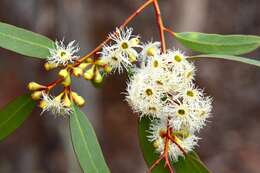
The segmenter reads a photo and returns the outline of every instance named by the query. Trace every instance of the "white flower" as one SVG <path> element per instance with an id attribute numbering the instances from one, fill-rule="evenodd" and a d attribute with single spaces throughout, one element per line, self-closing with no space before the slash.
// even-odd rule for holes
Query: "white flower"
<path id="1" fill-rule="evenodd" d="M 197 98 L 182 98 L 182 101 L 176 100 L 172 101 L 172 103 L 168 105 L 170 106 L 164 108 L 164 114 L 170 117 L 171 117 L 170 124 L 171 127 L 175 130 L 179 130 L 184 128 L 188 130 L 191 133 L 193 133 L 200 130 L 201 128 L 205 126 L 206 121 L 210 114 L 212 108 L 211 103 L 212 102 L 210 98 L 202 96 L 201 94 L 202 93 L 198 94 Z"/>
<path id="2" fill-rule="evenodd" d="M 156 79 L 155 75 L 159 75 L 162 73 L 156 73 L 156 71 L 149 68 L 143 68 L 145 69 L 140 69 L 136 71 L 136 73 L 131 79 L 130 77 L 130 82 L 128 83 L 126 100 L 127 100 L 129 104 L 135 112 L 137 112 L 141 113 L 141 117 L 143 115 L 149 115 L 158 116 L 164 105 L 165 104 L 163 98 L 165 94 L 165 92 L 161 86 L 156 80 Z"/>
<path id="3" fill-rule="evenodd" d="M 61 116 L 69 115 L 71 113 L 72 109 L 70 107 L 66 107 L 63 101 L 61 101 L 61 95 L 54 98 L 50 95 L 47 94 L 43 92 L 42 95 L 42 101 L 40 103 L 40 107 L 43 109 L 42 112 L 43 113 L 47 111 L 49 111 L 56 116 L 63 115 Z"/>
<path id="4" fill-rule="evenodd" d="M 71 41 L 67 46 L 65 46 L 64 41 L 56 41 L 55 44 L 55 48 L 51 49 L 49 49 L 50 53 L 50 56 L 48 57 L 47 58 L 48 63 L 58 65 L 56 66 L 62 65 L 64 66 L 70 63 L 73 63 L 77 58 L 78 60 L 79 56 L 75 55 L 79 50 L 80 49 L 78 45 L 76 44 L 75 46 L 75 41 Z"/>
<path id="5" fill-rule="evenodd" d="M 113 50 L 116 50 L 120 52 L 121 56 L 127 59 L 131 62 L 136 61 L 137 56 L 138 58 L 138 52 L 134 49 L 137 48 L 141 48 L 139 37 L 140 36 L 136 36 L 132 35 L 133 29 L 131 28 L 126 28 L 125 30 L 123 29 L 116 29 L 116 32 L 112 34 L 111 33 L 109 37 L 116 43 L 109 47 Z"/>
<path id="6" fill-rule="evenodd" d="M 185 64 L 187 60 L 186 61 L 186 57 L 184 53 L 179 50 L 167 50 L 167 52 L 168 53 L 164 54 L 164 59 L 167 63 L 168 64 L 171 66 L 181 66 Z"/>
<path id="7" fill-rule="evenodd" d="M 155 56 L 160 54 L 160 49 L 161 43 L 159 42 L 149 42 L 145 44 L 144 43 L 143 48 L 141 52 L 141 56 L 146 57 L 155 57 Z"/>
<path id="8" fill-rule="evenodd" d="M 116 70 L 120 73 L 122 72 L 124 68 L 126 69 L 132 65 L 130 61 L 124 57 L 122 55 L 118 50 L 113 50 L 108 46 L 104 46 L 102 51 L 101 54 L 101 59 L 112 68 L 113 71 L 117 71 Z"/>
<path id="9" fill-rule="evenodd" d="M 114 41 L 111 45 L 105 45 L 102 50 L 102 52 L 100 52 L 101 56 L 100 58 L 110 66 L 114 71 L 118 70 L 120 74 L 123 70 L 123 68 L 128 69 L 135 62 L 136 62 L 139 55 L 135 48 L 139 48 L 141 47 L 139 37 L 137 36 L 132 35 L 133 29 L 131 28 L 127 28 L 126 30 L 122 29 L 116 29 L 115 33 L 110 34 L 109 38 Z"/>
<path id="10" fill-rule="evenodd" d="M 173 131 L 171 135 L 175 141 L 179 146 L 178 146 L 174 143 L 171 141 L 168 143 L 169 147 L 168 155 L 172 161 L 177 162 L 180 156 L 184 157 L 184 153 L 183 152 L 179 147 L 181 147 L 187 154 L 190 150 L 191 152 L 197 144 L 199 138 L 192 134 L 182 129 L 178 131 Z M 167 118 L 163 118 L 165 119 L 156 119 L 152 121 L 149 130 L 148 140 L 153 143 L 154 148 L 155 146 L 155 151 L 161 155 L 163 154 L 165 146 L 165 137 L 162 136 L 167 133 Z"/>

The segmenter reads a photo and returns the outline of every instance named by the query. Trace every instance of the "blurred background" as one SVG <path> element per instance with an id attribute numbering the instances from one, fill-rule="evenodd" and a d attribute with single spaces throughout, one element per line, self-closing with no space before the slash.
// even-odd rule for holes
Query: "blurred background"
<path id="1" fill-rule="evenodd" d="M 260 69 L 252 66 L 233 62 L 205 59 L 197 62 L 197 82 L 200 87 L 205 88 L 206 92 L 214 98 L 214 110 L 210 121 L 200 134 L 200 146 L 197 150 L 201 157 L 213 172 L 220 173 L 260 173 L 260 167 L 260 99 L 259 95 L 260 87 Z M 98 44 L 141 4 L 145 0 L 0 0 L 0 21 L 12 24 L 46 35 L 54 40 L 65 38 L 65 41 L 77 40 L 81 46 L 81 55 L 85 54 Z M 137 115 L 134 115 L 124 100 L 124 96 L 126 75 L 117 75 L 108 77 L 101 89 L 96 89 L 84 80 L 74 80 L 74 88 L 88 100 L 84 110 L 95 128 L 107 162 L 113 173 L 145 173 L 146 167 L 138 144 L 137 131 Z M 68 119 L 64 118 L 55 118 L 51 115 L 40 116 L 40 110 L 37 108 L 26 122 L 13 134 L 0 144 L 0 173 L 77 173 L 81 172 L 74 156 L 69 138 Z M 159 1 L 166 25 L 176 31 L 195 31 L 226 34 L 260 34 L 260 0 L 163 0 Z M 43 68 L 43 61 L 31 58 L 26 58 L 0 48 L 0 107 L 4 106 L 7 102 L 26 92 L 26 85 L 29 81 L 48 82 L 54 79 L 56 74 L 51 72 L 45 72 Z M 141 35 L 143 41 L 158 40 L 158 34 L 154 19 L 153 7 L 149 7 L 129 25 L 135 27 L 135 33 Z M 175 46 L 179 47 L 168 34 L 167 41 L 169 47 Z M 248 55 L 260 59 L 260 53 L 256 52 Z"/>

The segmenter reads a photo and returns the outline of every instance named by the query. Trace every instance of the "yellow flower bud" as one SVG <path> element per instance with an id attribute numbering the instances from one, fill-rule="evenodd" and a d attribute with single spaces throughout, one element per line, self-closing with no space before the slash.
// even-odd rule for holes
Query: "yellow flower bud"
<path id="1" fill-rule="evenodd" d="M 64 94 L 64 92 L 61 93 L 53 99 L 56 101 L 57 102 L 61 102 L 61 100 Z"/>
<path id="2" fill-rule="evenodd" d="M 72 85 L 71 84 L 71 78 L 69 74 L 64 80 L 62 83 L 65 87 Z"/>
<path id="3" fill-rule="evenodd" d="M 148 48 L 146 52 L 147 56 L 155 56 L 156 54 L 156 49 L 152 47 Z"/>
<path id="4" fill-rule="evenodd" d="M 106 65 L 106 62 L 104 60 L 100 59 L 96 61 L 96 64 L 100 66 L 102 66 Z"/>
<path id="5" fill-rule="evenodd" d="M 28 85 L 28 89 L 32 91 L 33 91 L 46 88 L 46 87 L 35 82 L 30 82 Z"/>
<path id="6" fill-rule="evenodd" d="M 48 71 L 53 69 L 57 67 L 57 65 L 55 64 L 50 63 L 46 62 L 44 65 L 46 71 L 47 70 Z"/>
<path id="7" fill-rule="evenodd" d="M 94 82 L 97 83 L 101 83 L 103 80 L 103 78 L 98 69 L 96 69 L 94 77 Z"/>
<path id="8" fill-rule="evenodd" d="M 42 95 L 42 91 L 36 91 L 32 93 L 31 96 L 33 100 L 37 100 L 41 99 Z"/>
<path id="9" fill-rule="evenodd" d="M 82 69 L 83 71 L 86 67 L 87 68 L 88 65 L 89 67 L 90 63 L 81 63 L 78 67 Z"/>
<path id="10" fill-rule="evenodd" d="M 134 46 L 136 46 L 140 44 L 140 39 L 138 38 L 133 38 L 130 40 L 130 44 Z"/>
<path id="11" fill-rule="evenodd" d="M 129 59 L 131 63 L 132 63 L 137 61 L 137 57 L 133 54 L 128 54 Z"/>
<path id="12" fill-rule="evenodd" d="M 81 77 L 79 76 L 83 75 L 83 70 L 81 68 L 75 67 L 77 68 L 73 68 L 73 74 L 77 77 Z"/>
<path id="13" fill-rule="evenodd" d="M 71 95 L 75 103 L 79 106 L 83 106 L 85 103 L 85 102 L 84 98 L 80 96 L 75 92 L 71 92 Z"/>
<path id="14" fill-rule="evenodd" d="M 108 65 L 107 64 L 104 68 L 104 70 L 106 73 L 110 73 L 112 71 L 112 67 Z"/>
<path id="15" fill-rule="evenodd" d="M 47 105 L 47 102 L 43 100 L 42 99 L 39 103 L 39 107 L 43 109 L 45 109 Z"/>
<path id="16" fill-rule="evenodd" d="M 160 141 L 158 140 L 154 141 L 153 144 L 154 148 L 157 148 L 155 149 L 159 148 L 160 145 Z"/>
<path id="17" fill-rule="evenodd" d="M 95 66 L 93 65 L 90 69 L 85 72 L 83 76 L 86 80 L 91 80 L 94 76 L 94 72 Z"/>
<path id="18" fill-rule="evenodd" d="M 93 61 L 93 59 L 91 58 L 87 58 L 86 61 L 88 63 L 92 63 Z"/>
<path id="19" fill-rule="evenodd" d="M 64 106 L 67 107 L 71 107 L 72 104 L 70 99 L 69 98 L 67 94 L 66 93 L 63 101 Z"/>
<path id="20" fill-rule="evenodd" d="M 68 73 L 67 69 L 62 69 L 61 71 L 60 69 L 59 76 L 60 76 L 64 78 L 67 78 L 65 77 L 69 76 L 69 71 Z"/>

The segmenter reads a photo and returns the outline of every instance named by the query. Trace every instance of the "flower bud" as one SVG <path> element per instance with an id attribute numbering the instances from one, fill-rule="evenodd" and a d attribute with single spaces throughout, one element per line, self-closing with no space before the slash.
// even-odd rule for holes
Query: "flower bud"
<path id="1" fill-rule="evenodd" d="M 153 144 L 154 148 L 157 148 L 155 149 L 159 148 L 160 144 L 160 141 L 158 139 L 154 141 Z"/>
<path id="2" fill-rule="evenodd" d="M 45 109 L 47 106 L 47 102 L 43 100 L 42 99 L 39 103 L 39 107 L 42 109 Z"/>
<path id="3" fill-rule="evenodd" d="M 71 84 L 71 78 L 69 74 L 64 80 L 62 83 L 65 87 L 72 85 Z"/>
<path id="4" fill-rule="evenodd" d="M 87 58 L 86 61 L 88 63 L 92 63 L 93 61 L 93 59 L 91 58 Z"/>
<path id="5" fill-rule="evenodd" d="M 133 63 L 137 61 L 137 57 L 133 54 L 128 54 L 129 59 L 131 63 Z"/>
<path id="6" fill-rule="evenodd" d="M 61 100 L 64 94 L 64 92 L 61 93 L 53 99 L 56 101 L 57 102 L 61 102 Z"/>
<path id="7" fill-rule="evenodd" d="M 77 77 L 81 77 L 79 76 L 83 75 L 83 70 L 81 68 L 75 67 L 77 68 L 73 68 L 73 74 Z"/>
<path id="8" fill-rule="evenodd" d="M 61 71 L 60 69 L 59 76 L 65 78 L 69 75 L 69 72 L 66 70 L 68 69 L 62 69 Z"/>
<path id="9" fill-rule="evenodd" d="M 135 37 L 135 38 L 130 39 L 130 44 L 134 46 L 136 46 L 140 44 L 140 39 Z"/>
<path id="10" fill-rule="evenodd" d="M 104 70 L 106 73 L 110 73 L 112 71 L 112 67 L 108 65 L 107 64 L 104 68 Z"/>
<path id="11" fill-rule="evenodd" d="M 86 66 L 89 66 L 91 64 L 89 63 L 81 63 L 78 67 L 83 70 L 88 67 Z"/>
<path id="12" fill-rule="evenodd" d="M 64 106 L 67 107 L 71 107 L 72 104 L 70 99 L 69 98 L 67 94 L 66 93 L 63 101 Z"/>
<path id="13" fill-rule="evenodd" d="M 71 92 L 71 95 L 75 103 L 79 106 L 83 106 L 85 103 L 85 102 L 84 98 L 80 96 L 75 92 Z"/>
<path id="14" fill-rule="evenodd" d="M 96 64 L 100 66 L 102 66 L 106 65 L 106 62 L 104 60 L 100 59 L 96 61 Z"/>
<path id="15" fill-rule="evenodd" d="M 148 48 L 146 52 L 147 56 L 155 56 L 156 54 L 156 49 L 152 47 Z"/>
<path id="16" fill-rule="evenodd" d="M 53 69 L 57 67 L 57 65 L 55 64 L 51 64 L 53 63 L 46 62 L 44 65 L 45 70 L 48 71 Z"/>
<path id="17" fill-rule="evenodd" d="M 28 89 L 32 91 L 38 90 L 46 88 L 46 86 L 41 85 L 35 82 L 30 82 L 28 85 Z"/>
<path id="18" fill-rule="evenodd" d="M 31 96 L 33 100 L 37 100 L 41 99 L 42 95 L 42 91 L 36 91 L 32 93 Z"/>
<path id="19" fill-rule="evenodd" d="M 94 72 L 95 66 L 94 65 L 84 73 L 83 77 L 87 80 L 91 80 L 94 76 Z"/>
<path id="20" fill-rule="evenodd" d="M 94 80 L 92 80 L 96 83 L 101 83 L 103 80 L 103 78 L 98 69 L 96 69 L 94 77 Z"/>

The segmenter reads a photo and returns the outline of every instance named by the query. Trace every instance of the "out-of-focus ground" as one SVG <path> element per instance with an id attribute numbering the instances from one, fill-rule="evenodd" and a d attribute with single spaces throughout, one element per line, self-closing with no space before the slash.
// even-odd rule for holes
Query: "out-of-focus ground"
<path id="1" fill-rule="evenodd" d="M 208 126 L 200 132 L 201 142 L 197 150 L 201 157 L 213 172 L 220 173 L 260 173 L 260 106 L 260 69 L 252 66 L 231 62 L 205 59 L 197 62 L 197 82 L 200 87 L 205 88 L 206 92 L 214 98 L 214 110 Z M 0 0 L 0 21 L 20 26 L 46 35 L 55 40 L 65 37 L 65 41 L 76 40 L 80 43 L 82 55 L 89 51 L 105 38 L 106 34 L 112 31 L 144 1 L 141 0 L 24 0 Z M 137 134 L 137 115 L 134 115 L 124 100 L 125 83 L 126 75 L 116 75 L 107 77 L 102 89 L 97 90 L 86 82 L 77 80 L 75 86 L 79 93 L 87 97 L 87 104 L 84 110 L 95 126 L 107 162 L 113 173 L 144 173 L 146 168 L 138 143 Z M 0 144 L 0 173 L 76 173 L 80 172 L 71 148 L 67 119 L 56 119 L 50 115 L 39 116 L 40 110 L 36 109 L 30 118 L 12 135 L 6 140 Z M 177 31 L 196 31 L 227 34 L 260 34 L 260 0 L 163 0 L 160 4 L 166 25 Z M 30 81 L 48 82 L 55 78 L 55 73 L 50 72 L 46 73 L 43 69 L 41 60 L 26 58 L 0 48 L 0 107 L 19 95 L 26 92 L 26 84 Z M 132 23 L 136 33 L 141 35 L 143 40 L 158 40 L 158 34 L 154 19 L 153 9 L 149 8 Z M 167 36 L 169 48 L 176 44 L 171 37 Z M 254 52 L 250 56 L 260 59 L 260 52 Z"/>

